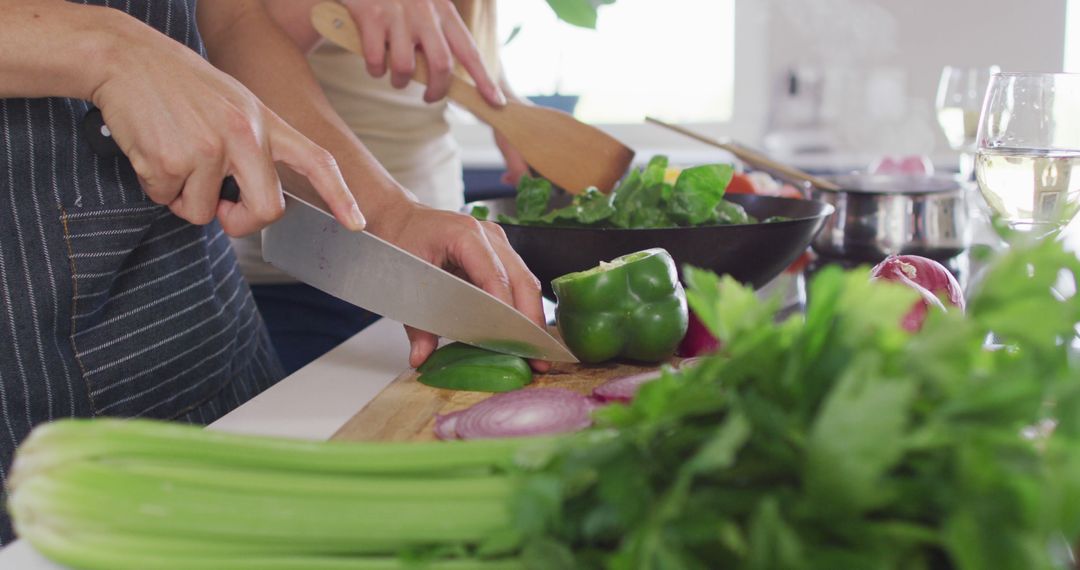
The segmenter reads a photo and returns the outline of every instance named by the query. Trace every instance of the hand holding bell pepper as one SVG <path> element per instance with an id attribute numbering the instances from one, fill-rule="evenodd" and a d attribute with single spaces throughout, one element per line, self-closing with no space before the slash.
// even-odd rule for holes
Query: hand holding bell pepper
<path id="1" fill-rule="evenodd" d="M 553 280 L 552 286 L 558 301 L 556 312 L 558 329 L 571 352 L 584 363 L 596 363 L 620 357 L 645 362 L 659 362 L 671 357 L 687 330 L 688 314 L 685 294 L 678 280 L 674 262 L 666 250 L 655 248 L 620 257 L 590 270 L 568 274 Z"/>

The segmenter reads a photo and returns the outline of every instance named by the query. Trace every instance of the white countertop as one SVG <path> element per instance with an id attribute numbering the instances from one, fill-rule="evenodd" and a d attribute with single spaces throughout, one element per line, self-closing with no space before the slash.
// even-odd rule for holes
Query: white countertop
<path id="1" fill-rule="evenodd" d="M 231 432 L 325 440 L 329 437 L 407 367 L 409 347 L 402 325 L 384 318 L 212 424 L 208 428 Z M 0 570 L 65 570 L 40 556 L 25 541 L 17 541 L 0 551 Z"/>

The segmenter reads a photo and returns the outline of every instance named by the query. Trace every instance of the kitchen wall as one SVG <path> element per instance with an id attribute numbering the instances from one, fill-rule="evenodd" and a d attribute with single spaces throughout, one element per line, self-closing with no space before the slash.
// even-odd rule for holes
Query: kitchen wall
<path id="1" fill-rule="evenodd" d="M 767 59 L 774 93 L 782 89 L 783 76 L 794 65 L 821 71 L 827 119 L 846 124 L 839 129 L 848 147 L 901 147 L 896 150 L 942 154 L 948 148 L 934 121 L 934 97 L 943 65 L 999 65 L 1004 71 L 1062 71 L 1067 0 L 769 0 L 769 54 Z M 898 98 L 890 95 L 890 86 L 900 86 L 904 96 Z M 883 140 L 882 131 L 895 131 Z"/>

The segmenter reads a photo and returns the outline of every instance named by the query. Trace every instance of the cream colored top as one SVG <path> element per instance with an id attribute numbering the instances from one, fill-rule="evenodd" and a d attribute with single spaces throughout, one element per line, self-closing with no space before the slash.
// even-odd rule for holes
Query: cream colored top
<path id="1" fill-rule="evenodd" d="M 460 148 L 450 133 L 445 100 L 430 104 L 423 102 L 424 86 L 414 82 L 401 90 L 391 87 L 388 74 L 382 78 L 373 78 L 366 71 L 362 57 L 326 43 L 309 56 L 309 61 L 332 106 L 395 180 L 416 195 L 421 202 L 440 209 L 459 210 L 464 202 Z M 243 273 L 251 284 L 290 283 L 296 280 L 261 260 L 261 235 L 257 234 L 232 241 Z"/>

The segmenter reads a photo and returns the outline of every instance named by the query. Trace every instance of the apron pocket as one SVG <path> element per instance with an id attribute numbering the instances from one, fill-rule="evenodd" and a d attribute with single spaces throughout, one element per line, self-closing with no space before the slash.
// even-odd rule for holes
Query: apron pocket
<path id="1" fill-rule="evenodd" d="M 249 292 L 238 271 L 225 234 L 216 223 L 200 228 L 177 218 L 163 206 L 137 205 L 78 212 L 64 215 L 74 286 L 72 343 L 87 383 L 94 414 L 170 418 L 182 415 L 220 392 L 231 381 L 237 363 L 247 363 L 255 350 L 259 323 Z"/>

